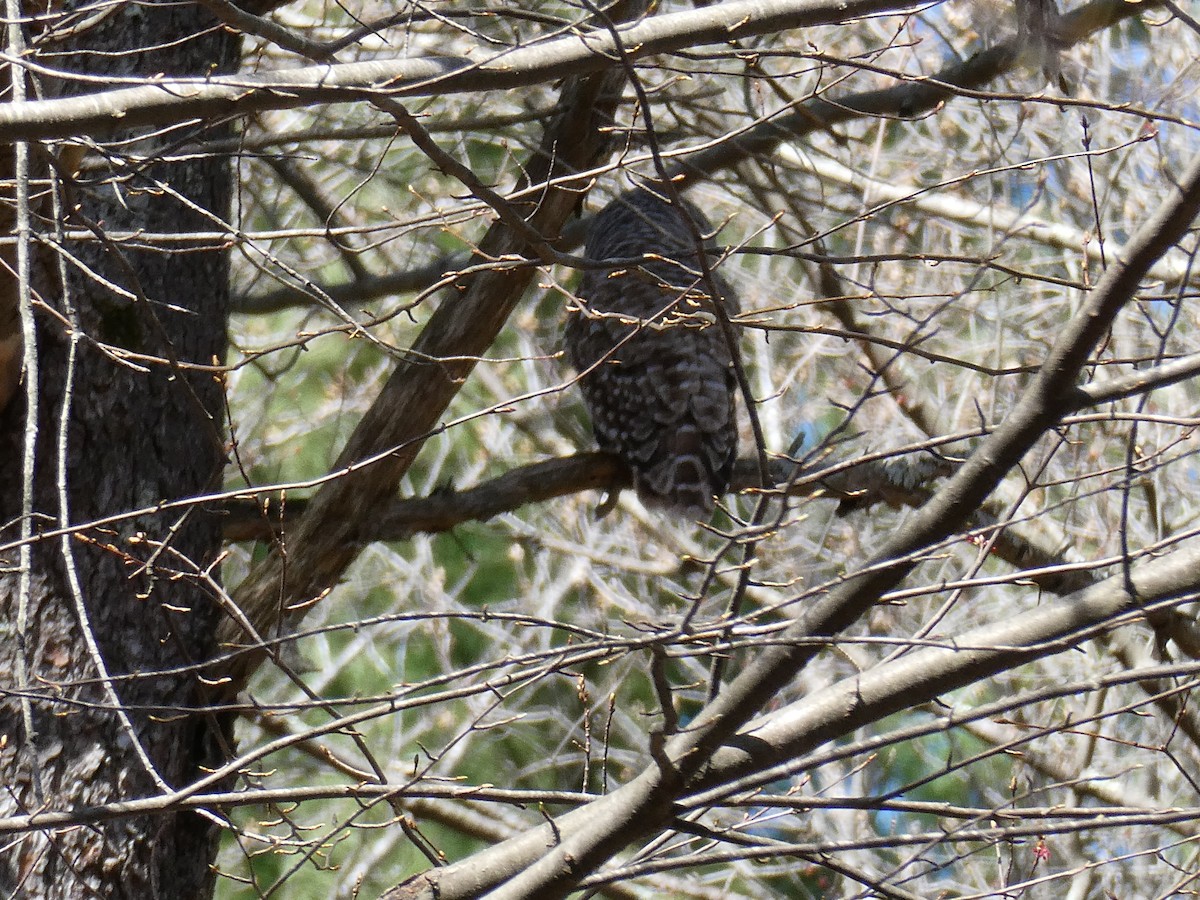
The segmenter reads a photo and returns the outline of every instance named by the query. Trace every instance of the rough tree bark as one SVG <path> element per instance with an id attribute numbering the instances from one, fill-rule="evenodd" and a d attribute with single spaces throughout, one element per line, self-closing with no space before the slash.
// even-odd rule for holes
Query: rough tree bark
<path id="1" fill-rule="evenodd" d="M 119 232 L 174 233 L 214 229 L 202 209 L 226 218 L 232 178 L 227 160 L 182 153 L 167 163 L 156 157 L 196 133 L 195 127 L 151 134 L 116 146 L 117 154 L 91 153 L 82 172 L 65 176 L 65 228 L 98 236 L 66 244 L 67 290 L 52 279 L 35 286 L 54 312 L 40 311 L 37 323 L 38 390 L 34 535 L 201 493 L 217 484 L 223 459 L 222 386 L 209 374 L 181 370 L 177 363 L 209 363 L 223 355 L 228 294 L 227 253 L 217 247 L 172 251 L 98 237 Z M 0 815 L 142 797 L 189 781 L 220 751 L 222 723 L 191 711 L 199 701 L 199 676 L 190 666 L 213 655 L 216 609 L 196 571 L 214 561 L 221 545 L 218 523 L 199 508 L 184 516 L 147 513 L 99 527 L 84 527 L 72 538 L 34 537 L 30 583 L 22 598 L 17 541 L 22 507 L 22 446 L 26 420 L 25 384 L 0 414 L 0 549 L 0 641 Z M 211 897 L 217 832 L 209 820 L 185 812 L 29 835 L 0 853 L 0 893 L 24 897 Z M 111 8 L 67 47 L 50 29 L 28 35 L 31 55 L 44 65 L 111 78 L 230 71 L 236 59 L 237 41 L 196 5 L 130 4 Z M 63 461 L 69 512 L 64 523 L 60 502 L 58 433 L 67 408 Z M 166 362 L 134 367 L 98 345 L 103 344 L 161 358 Z M 64 81 L 29 86 L 52 93 L 84 93 L 103 84 Z M 69 329 L 64 323 L 68 301 L 78 310 L 77 358 L 71 372 Z M 45 179 L 47 153 L 31 147 L 32 177 Z M 112 681 L 107 690 L 86 639 L 89 631 Z M 33 271 L 54 273 L 54 255 L 42 248 Z M 33 233 L 53 240 L 53 222 L 35 218 Z M 131 732 L 144 749 L 151 767 L 138 759 Z M 124 724 L 113 708 L 114 697 L 129 712 Z M 79 576 L 72 586 L 68 553 Z"/>

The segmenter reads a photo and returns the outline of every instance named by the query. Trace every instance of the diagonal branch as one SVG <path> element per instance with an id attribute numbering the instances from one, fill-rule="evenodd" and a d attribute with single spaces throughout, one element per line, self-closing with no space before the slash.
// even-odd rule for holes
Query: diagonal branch
<path id="1" fill-rule="evenodd" d="M 1122 307 L 1132 298 L 1147 270 L 1182 237 L 1200 210 L 1200 164 L 1199 160 L 1190 167 L 1171 201 L 1163 205 L 1128 245 L 1126 258 L 1117 261 L 1106 273 L 1085 305 L 1073 318 L 1009 416 L 903 530 L 889 539 L 857 578 L 852 577 L 816 604 L 789 630 L 788 637 L 832 635 L 858 617 L 908 572 L 913 554 L 954 532 L 1040 437 L 1082 400 L 1075 385 L 1078 374 Z M 713 746 L 713 735 L 727 731 L 729 720 L 744 719 L 747 704 L 756 708 L 786 684 L 811 657 L 811 648 L 780 646 L 762 654 L 701 717 L 693 735 L 682 736 L 675 751 L 691 751 Z"/>
<path id="2" fill-rule="evenodd" d="M 952 64 L 929 78 L 906 82 L 886 89 L 856 93 L 834 99 L 814 98 L 799 104 L 793 112 L 761 122 L 735 138 L 690 156 L 681 167 L 681 185 L 708 177 L 755 156 L 772 153 L 781 143 L 794 142 L 807 134 L 867 116 L 915 116 L 929 112 L 958 93 L 969 93 L 1017 67 L 1020 47 L 1010 40 L 962 63 Z M 380 276 L 354 283 L 322 286 L 324 293 L 342 305 L 392 294 L 425 289 L 445 273 L 469 264 L 464 257 L 443 257 L 416 270 Z M 1143 5 L 1116 0 L 1095 0 L 1063 17 L 1063 34 L 1070 43 L 1081 42 L 1098 30 L 1137 13 Z M 301 288 L 290 286 L 235 299 L 234 304 L 241 312 L 271 312 L 291 305 L 310 305 L 313 296 Z M 1012 213 L 1011 220 L 1033 239 L 1052 244 L 1065 241 L 1074 248 L 1087 243 L 1074 239 L 1063 226 L 1051 228 L 1029 223 Z M 960 218 L 979 217 L 979 211 L 962 204 L 948 211 L 944 200 L 937 214 Z M 571 227 L 558 247 L 569 250 L 582 244 L 584 227 Z M 1164 279 L 1172 282 L 1182 276 L 1179 267 L 1166 262 L 1155 268 Z M 931 204 L 935 201 L 916 198 L 917 190 L 888 186 L 888 195 L 903 190 L 899 197 Z M 836 167 L 828 166 L 817 173 L 823 178 L 843 175 Z M 989 226 L 995 227 L 996 209 L 988 208 Z M 861 183 L 862 173 L 851 173 Z"/>
<path id="3" fill-rule="evenodd" d="M 1020 65 L 1023 47 L 1013 38 L 942 70 L 932 77 L 916 76 L 894 86 L 833 99 L 820 96 L 804 101 L 788 114 L 764 120 L 737 137 L 692 155 L 679 165 L 679 175 L 686 182 L 723 170 L 755 156 L 772 153 L 781 143 L 795 141 L 805 135 L 866 116 L 915 116 L 929 111 L 957 96 L 981 96 L 977 90 Z M 1081 42 L 1093 34 L 1139 12 L 1152 4 L 1128 2 L 1124 0 L 1094 0 L 1061 17 L 1058 32 L 1065 47 Z M 1092 102 L 1056 97 L 1051 102 L 1066 105 L 1092 106 Z M 1030 100 L 1029 94 L 1011 95 L 1012 99 Z"/>
<path id="4" fill-rule="evenodd" d="M 855 621 L 908 573 L 922 549 L 947 537 L 964 522 L 1035 442 L 1081 399 L 1076 384 L 1080 370 L 1153 264 L 1183 236 L 1200 210 L 1200 163 L 1198 159 L 1185 173 L 1173 195 L 1128 243 L 1124 257 L 1111 265 L 1082 309 L 1073 318 L 1010 414 L 922 509 L 857 573 L 810 606 L 777 642 L 749 660 L 739 676 L 685 730 L 671 739 L 648 768 L 623 787 L 549 827 L 540 828 L 463 863 L 421 876 L 435 882 L 442 898 L 476 895 L 457 891 L 457 884 L 478 883 L 481 872 L 497 872 L 484 859 L 490 853 L 521 856 L 521 863 L 504 867 L 506 872 L 518 871 L 491 894 L 498 900 L 565 897 L 580 878 L 592 872 L 636 836 L 667 824 L 674 814 L 674 801 L 721 747 L 788 684 L 819 651 L 819 638 L 830 638 Z M 1129 581 L 1135 600 L 1137 583 Z"/>
<path id="5" fill-rule="evenodd" d="M 775 781 L 805 765 L 796 757 L 864 725 L 1016 666 L 1074 648 L 1120 616 L 1200 591 L 1200 543 L 1193 539 L 1179 549 L 1108 578 L 1053 603 L 969 631 L 946 641 L 947 646 L 921 648 L 836 684 L 751 722 L 712 758 L 711 765 L 694 785 L 698 791 L 712 789 L 713 795 L 694 797 L 688 801 L 701 805 L 732 789 L 728 783 L 737 777 L 750 776 L 735 788 L 742 791 Z M 962 716 L 950 715 L 952 722 L 995 715 L 989 708 L 978 708 Z M 1129 675 L 1131 682 L 1144 676 Z"/>
<path id="6" fill-rule="evenodd" d="M 348 468 L 347 476 L 327 482 L 314 497 L 285 548 L 279 545 L 241 584 L 235 598 L 254 630 L 249 634 L 233 619 L 224 620 L 217 636 L 223 644 L 240 644 L 255 633 L 264 635 L 300 618 L 311 604 L 330 590 L 362 547 L 360 524 L 371 521 L 380 499 L 393 496 L 402 477 L 478 360 L 489 348 L 534 275 L 534 266 L 479 268 L 456 285 L 457 291 L 442 302 L 354 431 L 333 468 Z M 587 183 L 573 184 L 565 180 L 595 164 L 605 145 L 604 127 L 611 119 L 624 77 L 616 71 L 572 81 L 565 86 L 561 113 L 548 127 L 541 147 L 524 167 L 531 184 L 558 183 L 540 193 L 536 207 L 527 211 L 529 227 L 548 240 L 555 238 L 576 207 Z M 476 254 L 480 262 L 531 257 L 529 242 L 500 220 L 485 235 Z M 264 657 L 262 653 L 240 655 L 227 688 L 238 690 Z M 371 464 L 356 468 L 358 461 L 386 454 Z"/>

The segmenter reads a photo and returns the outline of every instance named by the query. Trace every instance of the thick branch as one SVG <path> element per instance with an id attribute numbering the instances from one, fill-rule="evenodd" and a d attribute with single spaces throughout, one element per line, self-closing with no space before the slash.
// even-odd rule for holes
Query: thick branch
<path id="1" fill-rule="evenodd" d="M 965 62 L 952 64 L 929 78 L 910 81 L 886 89 L 852 94 L 832 100 L 820 97 L 803 102 L 792 113 L 760 123 L 734 139 L 688 157 L 680 172 L 686 181 L 697 181 L 757 155 L 772 153 L 783 142 L 793 142 L 811 132 L 870 115 L 915 116 L 931 111 L 958 92 L 979 88 L 1018 65 L 1020 47 L 1009 41 Z M 344 284 L 323 286 L 323 291 L 338 304 L 357 303 L 394 293 L 416 291 L 427 287 L 447 272 L 468 265 L 467 257 L 445 257 L 421 268 Z M 1071 43 L 1082 41 L 1102 27 L 1138 13 L 1141 6 L 1118 0 L 1096 0 L 1064 17 L 1063 33 Z M 289 286 L 235 300 L 236 309 L 247 313 L 268 312 L 298 304 L 311 305 L 313 296 L 302 288 Z M 1073 244 L 1067 228 L 1045 227 L 1023 220 L 1014 213 L 1011 222 L 1032 239 L 1055 245 L 1064 240 L 1073 248 L 1090 246 L 1080 238 Z M 582 244 L 584 227 L 572 227 L 565 233 L 559 249 L 569 250 Z M 1167 282 L 1181 277 L 1180 267 L 1164 261 L 1154 271 Z M 989 208 L 989 227 L 996 227 L 996 209 Z M 839 171 L 834 166 L 817 173 L 825 178 Z M 964 203 L 951 212 L 965 216 Z M 862 175 L 852 172 L 860 188 Z"/>
<path id="2" fill-rule="evenodd" d="M 405 540 L 418 533 L 439 533 L 471 521 L 483 521 L 527 505 L 590 490 L 620 490 L 632 485 L 628 467 L 615 456 L 602 452 L 584 452 L 520 466 L 472 487 L 441 490 L 429 496 L 376 502 L 369 523 L 358 523 L 358 542 Z M 950 461 L 927 453 L 916 455 L 894 455 L 825 465 L 799 467 L 788 458 L 771 459 L 771 484 L 765 487 L 793 498 L 818 496 L 848 502 L 858 509 L 882 503 L 918 507 L 928 500 L 931 483 L 953 471 Z M 1060 555 L 1022 538 L 1021 530 L 1008 524 L 997 537 L 991 553 L 1018 569 L 1048 569 L 1027 574 L 1025 578 L 1050 593 L 1067 594 L 1094 583 L 1090 568 L 1066 567 Z M 224 538 L 233 541 L 271 540 L 295 526 L 310 506 L 307 498 L 288 498 L 285 504 L 272 500 L 234 500 L 224 504 Z M 1140 395 L 1200 374 L 1199 352 L 1125 376 L 1084 385 L 1076 391 L 1068 412 L 1075 412 L 1113 400 Z M 756 457 L 737 461 L 730 484 L 730 493 L 763 490 Z M 971 517 L 967 527 L 986 532 L 998 524 L 983 508 Z"/>
<path id="3" fill-rule="evenodd" d="M 278 545 L 237 590 L 236 600 L 257 634 L 269 633 L 304 614 L 312 600 L 329 591 L 356 555 L 363 539 L 358 525 L 371 521 L 379 499 L 394 496 L 400 480 L 427 438 L 439 428 L 439 419 L 479 359 L 488 350 L 533 276 L 534 266 L 488 268 L 484 266 L 457 282 L 457 294 L 443 301 L 356 428 L 334 466 L 348 473 L 323 485 L 289 539 L 286 551 Z M 611 119 L 624 77 L 615 71 L 566 84 L 560 115 L 549 125 L 541 147 L 524 168 L 531 183 L 544 183 L 590 169 L 604 147 L 604 127 Z M 577 205 L 584 186 L 563 182 L 542 192 L 528 219 L 529 227 L 549 240 L 555 238 Z M 501 220 L 488 230 L 476 254 L 480 262 L 529 257 L 530 246 Z M 261 654 L 241 654 L 229 687 L 238 690 L 262 659 Z M 217 637 L 225 644 L 240 645 L 254 638 L 231 618 L 224 621 Z"/>
<path id="4" fill-rule="evenodd" d="M 629 487 L 633 482 L 627 465 L 611 454 L 595 451 L 523 465 L 471 488 L 437 491 L 429 496 L 375 504 L 370 522 L 359 526 L 359 542 L 404 540 L 417 533 L 439 533 L 469 521 L 483 521 L 520 507 L 588 490 L 617 490 Z M 811 496 L 918 505 L 928 497 L 923 487 L 936 477 L 949 473 L 949 465 L 924 454 L 919 457 L 886 458 L 829 467 L 799 469 L 790 459 L 772 459 L 772 481 L 791 497 Z M 288 530 L 307 513 L 308 503 L 305 499 L 288 499 L 285 504 L 247 500 L 228 503 L 225 508 L 224 534 L 227 541 L 270 540 L 279 532 Z M 730 485 L 731 492 L 762 490 L 757 458 L 738 460 Z"/>
<path id="5" fill-rule="evenodd" d="M 736 138 L 689 156 L 679 167 L 679 173 L 685 182 L 724 170 L 749 158 L 773 152 L 780 143 L 866 116 L 914 116 L 934 110 L 937 106 L 959 95 L 971 96 L 999 76 L 1016 68 L 1021 59 L 1022 46 L 1014 38 L 942 70 L 932 77 L 915 77 L 892 87 L 831 99 L 819 96 L 801 103 L 789 114 L 763 121 Z M 1059 28 L 1064 47 L 1080 42 L 1100 30 L 1138 13 L 1151 3 L 1131 3 L 1124 0 L 1094 0 L 1061 17 Z M 1056 98 L 1055 102 L 1071 104 L 1077 102 L 1067 98 Z"/>
<path id="6" fill-rule="evenodd" d="M 563 898 L 581 876 L 592 871 L 636 835 L 665 824 L 673 813 L 673 800 L 721 746 L 760 709 L 774 698 L 819 651 L 815 638 L 831 637 L 857 619 L 905 576 L 922 549 L 943 539 L 962 525 L 1024 453 L 1080 399 L 1075 384 L 1079 371 L 1152 265 L 1180 239 L 1200 211 L 1200 164 L 1198 160 L 1188 169 L 1173 199 L 1163 204 L 1126 247 L 1126 256 L 1112 264 L 1086 303 L 1066 327 L 1038 373 L 1004 423 L 982 443 L 961 468 L 911 520 L 905 530 L 894 535 L 861 570 L 815 603 L 784 633 L 782 640 L 750 659 L 737 678 L 684 731 L 672 738 L 654 764 L 624 787 L 596 802 L 568 826 L 557 822 L 556 841 L 543 829 L 516 840 L 520 846 L 541 857 L 495 891 L 495 898 Z M 451 868 L 437 872 L 443 889 Z M 442 897 L 467 895 L 443 890 Z M 470 860 L 473 869 L 481 868 L 479 859 Z"/>
<path id="7" fill-rule="evenodd" d="M 1069 650 L 1115 618 L 1144 606 L 1200 591 L 1200 543 L 1194 541 L 1186 547 L 1135 568 L 1128 579 L 1123 572 L 1055 603 L 970 631 L 942 647 L 925 647 L 831 686 L 748 724 L 744 729 L 713 756 L 710 766 L 679 795 L 691 808 L 719 803 L 733 791 L 742 792 L 803 770 L 811 762 L 798 757 L 889 714 L 918 705 L 1019 664 Z M 479 896 L 495 884 L 500 872 L 521 872 L 554 839 L 546 826 L 449 867 L 422 874 L 384 895 L 384 900 L 412 900 L 436 896 L 445 900 Z M 557 833 L 566 835 L 601 813 L 604 798 L 556 818 Z M 950 712 L 944 722 L 922 723 L 925 728 L 940 730 L 958 723 L 996 715 L 999 710 L 985 706 L 960 715 Z M 1005 700 L 994 705 L 1003 710 Z"/>
<path id="8" fill-rule="evenodd" d="M 1096 635 L 1095 630 L 1124 614 L 1200 590 L 1200 542 L 1193 540 L 1184 548 L 1107 579 L 1063 599 L 972 630 L 946 641 L 947 647 L 924 647 L 825 689 L 752 722 L 713 757 L 712 764 L 695 786 L 708 789 L 749 773 L 768 782 L 783 777 L 782 773 L 765 771 L 770 765 L 801 765 L 797 757 L 834 738 L 848 734 L 865 724 L 932 700 L 948 692 L 1028 662 L 1062 652 Z M 949 714 L 950 725 L 957 717 Z"/>
<path id="9" fill-rule="evenodd" d="M 155 84 L 100 92 L 75 98 L 5 104 L 0 110 L 0 141 L 33 140 L 80 135 L 95 136 L 136 127 L 246 115 L 267 110 L 363 100 L 373 96 L 410 97 L 512 89 L 605 70 L 613 66 L 614 40 L 606 31 L 581 31 L 566 36 L 501 53 L 482 43 L 463 56 L 321 65 L 258 74 L 198 79 L 160 79 Z M 896 0 L 737 0 L 698 9 L 658 16 L 618 28 L 623 47 L 632 59 L 701 45 L 908 9 L 912 4 Z"/>

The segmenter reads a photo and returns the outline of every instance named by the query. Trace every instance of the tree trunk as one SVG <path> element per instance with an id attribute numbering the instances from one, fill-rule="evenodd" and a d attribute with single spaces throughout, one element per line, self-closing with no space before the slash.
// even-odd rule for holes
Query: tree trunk
<path id="1" fill-rule="evenodd" d="M 218 247 L 160 246 L 120 235 L 216 231 L 228 212 L 231 178 L 228 161 L 185 149 L 201 131 L 195 126 L 114 141 L 104 153 L 90 152 L 80 173 L 60 168 L 65 231 L 96 237 L 66 241 L 65 291 L 53 253 L 34 251 L 34 288 L 55 312 L 38 314 L 38 405 L 31 578 L 22 593 L 17 543 L 22 506 L 22 446 L 26 422 L 25 383 L 0 415 L 0 784 L 0 815 L 62 810 L 148 796 L 189 783 L 220 757 L 224 722 L 197 711 L 202 695 L 196 666 L 213 656 L 217 608 L 206 570 L 221 549 L 218 523 L 200 507 L 143 513 L 97 525 L 97 520 L 204 493 L 219 485 L 223 461 L 223 390 L 212 374 L 182 370 L 178 365 L 223 359 L 228 292 L 228 254 Z M 0 891 L 7 897 L 199 898 L 212 896 L 217 828 L 192 812 L 99 821 L 95 826 L 28 833 L 0 853 Z M 40 64 L 114 79 L 230 70 L 236 59 L 236 39 L 194 4 L 130 4 L 117 6 L 67 47 L 52 26 L 26 36 Z M 33 232 L 53 240 L 56 233 L 43 181 L 33 184 Z M 30 93 L 86 93 L 96 83 L 30 84 Z M 69 365 L 71 329 L 64 324 L 71 306 L 79 317 L 75 364 Z M 46 178 L 46 152 L 31 147 L 31 177 Z M 59 434 L 65 409 L 62 461 L 67 511 L 59 497 Z M 44 536 L 65 524 L 77 527 L 72 538 Z M 126 362 L 112 348 L 140 354 Z M 13 177 L 9 148 L 4 179 Z"/>

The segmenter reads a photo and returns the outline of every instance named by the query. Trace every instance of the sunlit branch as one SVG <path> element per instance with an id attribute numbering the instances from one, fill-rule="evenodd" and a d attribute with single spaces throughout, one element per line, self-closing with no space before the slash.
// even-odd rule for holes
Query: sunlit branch
<path id="1" fill-rule="evenodd" d="M 258 74 L 193 79 L 159 79 L 152 85 L 108 90 L 73 98 L 6 104 L 0 111 L 0 141 L 33 140 L 80 135 L 96 137 L 118 130 L 195 120 L 206 120 L 327 103 L 363 102 L 374 96 L 402 98 L 513 89 L 611 68 L 615 43 L 604 31 L 583 32 L 497 54 L 485 45 L 459 57 L 432 57 L 313 66 Z M 704 8 L 652 17 L 620 28 L 621 41 L 634 59 L 693 46 L 911 8 L 909 3 L 892 0 L 822 0 L 738 0 Z M 51 76 L 59 73 L 26 63 L 33 70 Z"/>

